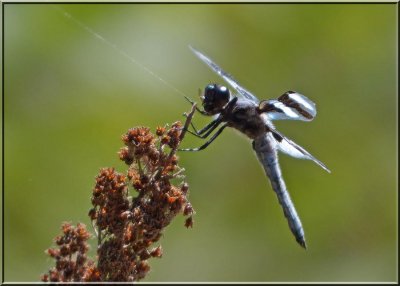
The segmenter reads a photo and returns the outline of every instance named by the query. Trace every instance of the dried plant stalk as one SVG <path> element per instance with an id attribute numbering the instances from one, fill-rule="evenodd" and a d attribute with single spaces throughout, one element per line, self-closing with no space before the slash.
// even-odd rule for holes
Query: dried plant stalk
<path id="1" fill-rule="evenodd" d="M 84 224 L 79 224 L 75 228 L 69 223 L 64 223 L 62 227 L 63 235 L 56 237 L 55 241 L 58 247 L 48 249 L 47 254 L 56 260 L 56 266 L 41 277 L 42 281 L 48 282 L 117 281 L 137 281 L 144 278 L 150 269 L 148 259 L 152 257 L 161 257 L 163 253 L 161 246 L 153 246 L 161 237 L 165 229 L 177 215 L 181 213 L 186 216 L 185 227 L 192 227 L 194 210 L 187 197 L 189 187 L 182 174 L 184 170 L 178 166 L 178 158 L 176 153 L 194 114 L 195 104 L 186 118 L 184 126 L 179 122 L 174 123 L 170 128 L 158 127 L 155 135 L 150 132 L 149 128 L 143 127 L 133 128 L 123 135 L 122 139 L 125 145 L 118 153 L 120 159 L 128 165 L 126 175 L 116 172 L 114 168 L 102 168 L 96 179 L 96 183 L 92 193 L 92 209 L 88 212 L 97 236 L 97 256 L 95 261 L 87 258 L 89 233 Z M 130 195 L 129 188 L 133 189 L 135 193 Z"/>

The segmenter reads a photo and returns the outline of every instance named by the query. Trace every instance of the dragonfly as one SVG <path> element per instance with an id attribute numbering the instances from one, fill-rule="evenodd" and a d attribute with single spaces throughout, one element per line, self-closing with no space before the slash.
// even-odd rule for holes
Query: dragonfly
<path id="1" fill-rule="evenodd" d="M 207 56 L 189 45 L 193 53 L 232 87 L 235 92 L 234 96 L 226 86 L 215 83 L 208 84 L 200 95 L 202 109 L 196 108 L 201 114 L 215 118 L 202 129 L 198 129 L 191 123 L 192 132 L 188 128 L 188 132 L 202 139 L 208 139 L 204 144 L 197 148 L 190 148 L 180 149 L 180 151 L 201 151 L 210 145 L 222 132 L 227 127 L 234 128 L 252 140 L 252 147 L 268 178 L 282 208 L 290 229 L 296 240 L 306 250 L 306 241 L 303 227 L 284 181 L 278 159 L 278 151 L 282 152 L 295 158 L 311 160 L 330 173 L 329 168 L 303 148 L 276 130 L 272 122 L 274 120 L 291 120 L 312 121 L 316 115 L 316 104 L 300 93 L 293 91 L 287 91 L 276 99 L 260 100 L 253 94 L 242 86 L 229 74 Z M 193 100 L 185 96 L 188 101 L 194 104 Z"/>

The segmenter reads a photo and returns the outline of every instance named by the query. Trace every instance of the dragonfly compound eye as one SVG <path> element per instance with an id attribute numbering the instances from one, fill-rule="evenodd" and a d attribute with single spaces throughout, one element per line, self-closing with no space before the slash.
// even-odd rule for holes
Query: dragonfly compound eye
<path id="1" fill-rule="evenodd" d="M 204 91 L 204 95 L 203 106 L 205 110 L 206 111 L 211 114 L 214 114 L 220 112 L 225 105 L 229 102 L 230 97 L 230 93 L 228 89 L 224 86 L 219 85 L 215 84 L 211 84 L 207 85 Z"/>

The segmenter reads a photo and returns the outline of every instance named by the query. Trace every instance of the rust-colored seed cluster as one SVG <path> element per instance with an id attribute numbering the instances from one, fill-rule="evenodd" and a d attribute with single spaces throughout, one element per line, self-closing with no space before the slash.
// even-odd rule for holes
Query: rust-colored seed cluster
<path id="1" fill-rule="evenodd" d="M 63 223 L 62 228 L 63 235 L 55 237 L 55 242 L 59 248 L 51 248 L 46 251 L 48 255 L 56 260 L 56 266 L 50 270 L 47 274 L 42 275 L 41 280 L 45 282 L 64 282 L 81 281 L 85 282 L 92 281 L 100 281 L 100 274 L 93 261 L 89 260 L 87 257 L 87 252 L 89 248 L 87 241 L 90 236 L 89 232 L 86 229 L 85 225 L 78 223 L 76 227 L 74 227 L 69 223 Z"/>
<path id="2" fill-rule="evenodd" d="M 75 236 L 79 237 L 79 232 L 84 238 L 74 239 L 82 243 L 77 246 L 72 245 L 69 239 L 67 244 L 59 244 L 59 240 L 63 242 L 67 239 L 60 236 L 56 241 L 61 249 L 49 249 L 48 254 L 57 260 L 57 268 L 50 271 L 42 277 L 42 281 L 137 281 L 145 277 L 150 269 L 148 259 L 152 257 L 161 257 L 163 253 L 161 246 L 152 245 L 159 240 L 164 230 L 171 222 L 174 217 L 180 213 L 187 217 L 185 227 L 192 227 L 194 211 L 187 197 L 189 187 L 185 181 L 173 184 L 170 180 L 178 181 L 183 178 L 182 174 L 183 170 L 178 165 L 177 149 L 183 137 L 181 122 L 176 122 L 168 129 L 164 127 L 157 127 L 155 135 L 150 132 L 149 128 L 141 127 L 131 129 L 121 137 L 125 145 L 119 152 L 119 158 L 128 165 L 127 175 L 120 174 L 112 168 L 102 168 L 96 179 L 96 184 L 92 193 L 92 203 L 93 207 L 89 212 L 89 216 L 96 231 L 98 244 L 97 253 L 97 266 L 86 259 L 88 232 L 82 230 L 82 225 L 78 225 L 76 230 L 69 225 L 69 229 L 75 230 Z M 66 257 L 70 259 L 71 255 L 76 256 L 76 260 L 59 263 L 60 258 Z M 135 192 L 129 195 L 129 188 L 133 188 Z M 85 267 L 79 268 L 82 263 Z"/>
<path id="3" fill-rule="evenodd" d="M 103 232 L 117 234 L 123 231 L 124 224 L 121 218 L 121 214 L 129 208 L 128 191 L 126 179 L 126 176 L 119 174 L 112 168 L 105 168 L 100 170 L 99 174 L 96 178 L 96 184 L 93 190 L 92 201 L 93 208 L 89 212 L 89 216 L 93 222 L 95 219 L 98 232 Z"/>

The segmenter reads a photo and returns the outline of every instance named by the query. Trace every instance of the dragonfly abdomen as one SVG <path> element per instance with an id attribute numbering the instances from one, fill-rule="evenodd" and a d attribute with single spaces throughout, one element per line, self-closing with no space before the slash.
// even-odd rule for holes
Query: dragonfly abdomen
<path id="1" fill-rule="evenodd" d="M 281 170 L 278 163 L 277 151 L 270 134 L 262 136 L 255 139 L 253 143 L 253 147 L 264 169 L 266 174 L 270 178 L 271 185 L 277 196 L 279 202 L 282 207 L 285 216 L 288 222 L 291 231 L 295 237 L 297 242 L 303 247 L 306 248 L 306 244 L 305 240 L 304 231 L 299 217 L 289 194 L 282 176 Z"/>

